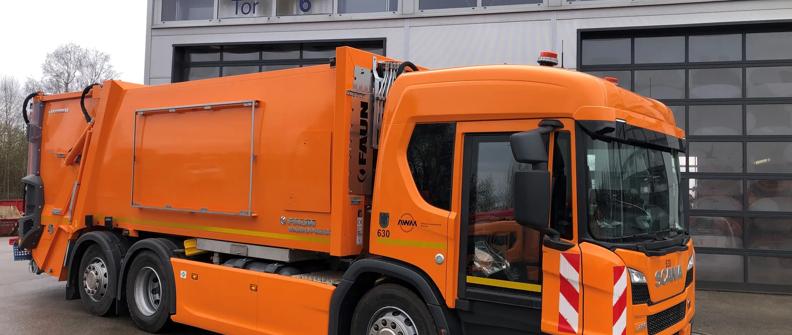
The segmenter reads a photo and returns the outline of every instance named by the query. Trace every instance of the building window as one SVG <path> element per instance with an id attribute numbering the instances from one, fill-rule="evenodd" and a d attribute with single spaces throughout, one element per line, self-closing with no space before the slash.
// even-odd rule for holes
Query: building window
<path id="1" fill-rule="evenodd" d="M 381 12 L 396 12 L 398 9 L 398 0 L 338 0 L 338 13 L 346 14 L 347 13 L 358 13 Z"/>
<path id="2" fill-rule="evenodd" d="M 419 0 L 419 9 L 422 10 L 442 9 L 455 8 L 473 8 L 477 6 L 477 0 Z"/>
<path id="3" fill-rule="evenodd" d="M 224 19 L 233 18 L 264 17 L 269 17 L 273 15 L 272 11 L 273 7 L 271 3 L 275 0 L 220 0 L 219 5 L 219 17 Z"/>
<path id="4" fill-rule="evenodd" d="M 247 44 L 216 45 L 212 46 L 177 46 L 174 51 L 174 63 L 173 82 L 177 82 L 276 70 L 329 63 L 331 58 L 335 57 L 335 48 L 342 46 L 350 46 L 377 54 L 384 55 L 384 40 L 363 40 L 361 41 L 336 41 L 301 43 Z"/>
<path id="5" fill-rule="evenodd" d="M 214 0 L 161 0 L 162 2 L 161 20 L 164 21 L 202 20 L 209 20 L 213 18 L 214 6 Z"/>
<path id="6" fill-rule="evenodd" d="M 437 124 L 417 124 L 414 129 L 407 150 L 407 158 L 414 182 L 420 194 L 426 202 L 441 209 L 450 210 L 451 202 L 455 124 L 451 123 L 439 123 Z"/>
<path id="7" fill-rule="evenodd" d="M 685 130 L 689 144 L 685 156 L 680 157 L 682 177 L 689 185 L 686 208 L 687 223 L 697 248 L 698 279 L 701 287 L 790 292 L 792 288 L 783 271 L 792 261 L 792 191 L 792 111 L 792 50 L 788 42 L 792 37 L 788 22 L 707 27 L 684 27 L 610 31 L 584 31 L 580 33 L 579 70 L 598 76 L 618 77 L 620 86 L 660 100 L 670 106 L 678 126 Z"/>
<path id="8" fill-rule="evenodd" d="M 333 0 L 276 0 L 276 16 L 283 16 L 306 15 L 319 14 L 328 14 L 333 13 Z"/>

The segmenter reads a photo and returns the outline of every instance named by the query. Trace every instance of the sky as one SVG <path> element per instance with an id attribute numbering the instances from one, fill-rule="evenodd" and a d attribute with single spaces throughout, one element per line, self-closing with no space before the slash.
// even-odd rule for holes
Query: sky
<path id="1" fill-rule="evenodd" d="M 22 84 L 27 77 L 39 79 L 41 75 L 41 65 L 47 54 L 61 44 L 74 43 L 84 47 L 96 49 L 109 54 L 115 70 L 120 73 L 121 80 L 143 84 L 144 68 L 147 0 L 0 0 L 0 12 L 4 18 L 0 22 L 0 76 L 15 76 Z"/>

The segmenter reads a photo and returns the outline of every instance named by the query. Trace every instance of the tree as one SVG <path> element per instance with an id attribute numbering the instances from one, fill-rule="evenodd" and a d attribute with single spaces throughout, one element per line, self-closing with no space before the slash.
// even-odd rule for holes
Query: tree
<path id="1" fill-rule="evenodd" d="M 25 175 L 25 164 L 27 160 L 26 135 L 21 115 L 21 110 L 23 98 L 22 87 L 18 81 L 11 77 L 1 77 L 0 82 L 0 199 L 21 197 L 21 184 L 20 179 Z"/>
<path id="2" fill-rule="evenodd" d="M 89 84 L 115 78 L 119 75 L 112 66 L 109 55 L 94 49 L 87 49 L 72 43 L 59 46 L 53 52 L 48 53 L 42 67 L 43 76 L 40 85 L 46 93 L 60 93 L 80 90 Z"/>

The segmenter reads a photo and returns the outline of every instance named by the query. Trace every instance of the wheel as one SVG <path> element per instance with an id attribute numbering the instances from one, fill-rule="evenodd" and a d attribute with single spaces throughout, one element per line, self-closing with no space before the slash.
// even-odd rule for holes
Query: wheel
<path id="1" fill-rule="evenodd" d="M 405 287 L 394 284 L 382 284 L 372 289 L 362 297 L 355 310 L 352 321 L 352 335 L 437 335 L 437 331 L 432 318 L 425 303 L 414 293 Z"/>
<path id="2" fill-rule="evenodd" d="M 91 314 L 102 316 L 109 314 L 113 309 L 115 301 L 118 279 L 118 268 L 103 251 L 99 245 L 94 244 L 87 249 L 83 255 L 80 264 L 78 275 L 78 279 L 79 291 L 82 304 Z"/>
<path id="3" fill-rule="evenodd" d="M 154 333 L 161 331 L 167 326 L 170 318 L 169 308 L 174 292 L 168 292 L 172 286 L 172 276 L 164 271 L 165 267 L 162 260 L 154 253 L 150 251 L 143 251 L 133 259 L 128 270 L 126 284 L 126 300 L 130 315 L 137 327 L 143 330 Z"/>

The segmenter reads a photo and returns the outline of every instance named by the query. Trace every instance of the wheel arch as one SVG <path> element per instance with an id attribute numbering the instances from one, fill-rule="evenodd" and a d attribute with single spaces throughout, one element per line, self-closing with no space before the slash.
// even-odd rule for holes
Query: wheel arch
<path id="1" fill-rule="evenodd" d="M 173 241 L 163 238 L 147 238 L 136 242 L 128 250 L 121 264 L 121 270 L 119 276 L 119 280 L 118 291 L 115 298 L 120 302 L 116 305 L 122 305 L 121 302 L 124 298 L 124 294 L 126 286 L 126 277 L 128 273 L 128 269 L 131 262 L 140 252 L 149 251 L 153 252 L 163 260 L 165 275 L 173 276 L 173 270 L 170 258 L 174 256 L 174 251 L 179 248 Z M 170 300 L 169 313 L 176 314 L 175 283 L 175 279 L 168 281 L 169 285 L 169 290 L 173 296 Z"/>
<path id="2" fill-rule="evenodd" d="M 356 305 L 363 295 L 378 284 L 377 281 L 382 278 L 393 279 L 398 283 L 415 292 L 426 304 L 437 328 L 444 329 L 451 334 L 457 334 L 459 329 L 457 319 L 446 306 L 445 301 L 439 290 L 425 273 L 417 267 L 397 260 L 381 257 L 362 259 L 354 262 L 344 274 L 341 282 L 334 291 L 331 298 L 328 335 L 348 334 L 351 329 L 351 321 Z"/>
<path id="3" fill-rule="evenodd" d="M 79 298 L 78 282 L 79 270 L 78 268 L 83 255 L 90 246 L 95 245 L 99 245 L 103 252 L 107 255 L 112 258 L 110 261 L 122 268 L 123 258 L 129 248 L 130 242 L 126 239 L 111 231 L 98 230 L 100 231 L 90 231 L 83 234 L 77 239 L 67 256 L 66 263 L 67 274 L 66 293 L 66 299 L 69 300 Z"/>

